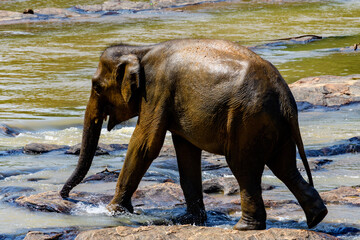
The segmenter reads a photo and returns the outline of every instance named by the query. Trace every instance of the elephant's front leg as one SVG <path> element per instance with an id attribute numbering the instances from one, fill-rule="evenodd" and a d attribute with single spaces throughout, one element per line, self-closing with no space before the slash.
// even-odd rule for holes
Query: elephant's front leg
<path id="1" fill-rule="evenodd" d="M 166 129 L 162 129 L 145 127 L 141 125 L 137 125 L 131 138 L 126 156 L 123 167 L 120 173 L 116 187 L 115 195 L 107 207 L 108 210 L 113 213 L 127 211 L 133 212 L 133 208 L 131 202 L 131 198 L 138 186 L 142 178 L 152 162 L 158 155 L 162 147 L 166 132 Z M 152 126 L 158 126 L 157 124 Z"/>
<path id="2" fill-rule="evenodd" d="M 176 152 L 177 160 L 179 169 L 180 179 L 181 186 L 184 193 L 185 198 L 187 206 L 187 210 L 186 214 L 180 217 L 179 221 L 184 224 L 191 224 L 202 225 L 206 220 L 206 212 L 204 207 L 202 189 L 201 164 L 201 150 L 183 138 L 177 135 L 173 134 L 172 136 L 174 145 Z"/>

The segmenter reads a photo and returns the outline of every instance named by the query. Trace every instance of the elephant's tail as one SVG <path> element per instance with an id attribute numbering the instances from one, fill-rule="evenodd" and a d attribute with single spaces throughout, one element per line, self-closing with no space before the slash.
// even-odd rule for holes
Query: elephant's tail
<path id="1" fill-rule="evenodd" d="M 296 117 L 292 117 L 291 119 L 290 117 L 290 122 L 292 134 L 292 136 L 297 146 L 298 150 L 300 156 L 306 171 L 308 178 L 309 184 L 312 186 L 314 186 L 312 176 L 308 162 L 305 152 L 303 143 L 300 132 L 299 127 L 298 121 Z"/>

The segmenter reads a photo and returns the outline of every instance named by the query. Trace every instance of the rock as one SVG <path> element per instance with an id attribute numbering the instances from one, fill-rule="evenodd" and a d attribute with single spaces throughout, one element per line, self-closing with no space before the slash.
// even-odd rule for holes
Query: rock
<path id="1" fill-rule="evenodd" d="M 272 40 L 274 43 L 278 43 L 280 42 L 290 44 L 306 44 L 315 41 L 323 39 L 323 37 L 322 36 L 312 35 L 301 35 L 301 36 L 286 38 L 284 38 Z"/>
<path id="2" fill-rule="evenodd" d="M 45 233 L 38 231 L 31 231 L 25 236 L 24 240 L 56 240 L 64 234 L 61 233 L 54 232 L 52 233 Z"/>
<path id="3" fill-rule="evenodd" d="M 51 151 L 64 150 L 69 148 L 69 146 L 64 145 L 60 145 L 41 143 L 32 143 L 28 144 L 24 147 L 23 152 L 26 154 L 41 154 L 46 153 Z"/>
<path id="4" fill-rule="evenodd" d="M 177 184 L 168 182 L 154 185 L 147 186 L 139 189 L 135 192 L 132 198 L 133 206 L 135 207 L 140 206 L 143 208 L 172 208 L 176 206 L 183 205 L 185 204 L 185 201 L 181 187 Z"/>
<path id="5" fill-rule="evenodd" d="M 240 231 L 215 227 L 203 227 L 188 225 L 176 225 L 174 226 L 145 226 L 136 228 L 121 226 L 113 228 L 109 228 L 82 232 L 76 237 L 76 240 L 84 240 L 89 239 L 93 240 L 102 239 L 139 239 L 146 240 L 161 239 L 165 240 L 170 239 L 235 239 L 255 239 L 259 240 L 280 239 L 299 239 L 297 240 L 306 239 L 320 240 L 329 239 L 339 239 L 330 235 L 323 233 L 299 229 L 284 229 L 272 228 L 267 230 L 255 231 Z"/>
<path id="6" fill-rule="evenodd" d="M 360 206 L 360 185 L 356 186 L 348 187 L 340 187 L 336 189 L 326 192 L 324 192 L 320 193 L 321 198 L 327 203 L 340 204 L 348 204 L 358 206 Z"/>
<path id="7" fill-rule="evenodd" d="M 25 9 L 23 12 L 23 14 L 34 14 L 34 11 L 31 9 Z"/>
<path id="8" fill-rule="evenodd" d="M 296 82 L 289 85 L 290 88 L 297 102 L 306 102 L 313 105 L 317 105 L 331 107 L 340 106 L 352 103 L 360 102 L 360 74 L 353 74 L 355 75 L 343 76 L 326 76 L 310 77 L 301 79 Z"/>
<path id="9" fill-rule="evenodd" d="M 216 193 L 223 192 L 225 196 L 226 195 L 230 195 L 235 194 L 240 192 L 240 189 L 237 180 L 233 177 L 222 177 L 220 178 L 216 178 L 204 181 L 203 184 L 203 191 L 206 193 Z M 274 186 L 266 184 L 262 184 L 262 190 L 270 190 L 275 188 Z"/>
<path id="10" fill-rule="evenodd" d="M 120 172 L 119 170 L 109 171 L 106 167 L 106 169 L 100 172 L 85 178 L 82 182 L 83 183 L 96 181 L 111 182 L 116 182 L 118 178 Z"/>
<path id="11" fill-rule="evenodd" d="M 322 168 L 322 166 L 329 164 L 333 162 L 333 160 L 329 159 L 317 159 L 315 160 L 310 160 L 308 161 L 310 169 L 310 170 L 315 171 L 321 170 Z M 305 171 L 305 169 L 303 165 L 302 161 L 299 161 L 297 167 L 300 171 Z"/>
<path id="12" fill-rule="evenodd" d="M 45 15 L 49 17 L 56 18 L 69 18 L 80 17 L 81 15 L 75 12 L 71 11 L 67 9 L 57 8 L 42 8 L 44 9 L 39 9 L 35 11 L 36 14 L 41 15 Z"/>
<path id="13" fill-rule="evenodd" d="M 307 150 L 305 151 L 307 156 L 309 157 L 330 156 L 343 154 L 350 153 L 355 153 L 360 152 L 360 137 L 354 137 L 343 141 L 344 143 L 322 148 L 317 150 Z"/>
<path id="14" fill-rule="evenodd" d="M 26 235 L 24 239 L 25 240 L 53 240 L 51 239 L 58 240 L 66 240 L 75 239 L 75 238 L 79 233 L 79 231 L 75 228 L 69 228 L 61 229 L 57 228 L 57 229 L 53 231 L 46 229 L 45 229 L 41 231 L 29 231 Z"/>
<path id="15" fill-rule="evenodd" d="M 81 203 L 85 205 L 91 205 L 103 203 L 108 203 L 112 198 L 112 196 L 103 194 L 88 193 L 82 192 L 71 192 L 69 198 L 65 199 L 62 198 L 57 191 L 49 191 L 51 192 L 46 192 L 33 195 L 26 197 L 20 197 L 14 201 L 15 203 L 21 206 L 37 211 L 52 212 L 65 213 L 69 214 L 72 210 L 76 208 L 77 203 Z"/>
<path id="16" fill-rule="evenodd" d="M 107 144 L 99 143 L 95 154 L 96 156 L 103 155 L 108 155 L 110 152 L 122 150 L 126 150 L 128 146 L 128 144 Z M 78 155 L 80 154 L 81 144 L 82 143 L 79 143 L 69 148 L 65 153 L 65 154 Z"/>
<path id="17" fill-rule="evenodd" d="M 19 135 L 19 131 L 4 124 L 0 124 L 0 134 L 6 136 L 10 137 L 14 137 L 18 135 Z"/>
<path id="18" fill-rule="evenodd" d="M 81 192 L 72 192 L 68 199 L 62 199 L 57 191 L 51 191 L 33 195 L 26 197 L 20 197 L 14 201 L 15 203 L 33 210 L 39 211 L 52 212 L 65 213 L 69 214 L 75 209 L 77 204 L 81 203 L 85 205 L 108 204 L 112 198 L 112 195 Z M 173 208 L 177 206 L 185 207 L 185 200 L 180 185 L 169 182 L 147 186 L 140 188 L 135 192 L 132 198 L 132 203 L 134 207 L 140 207 L 143 209 L 148 209 L 157 208 L 166 209 Z M 216 205 L 217 202 L 211 197 L 205 194 L 204 199 L 205 204 L 211 204 Z"/>

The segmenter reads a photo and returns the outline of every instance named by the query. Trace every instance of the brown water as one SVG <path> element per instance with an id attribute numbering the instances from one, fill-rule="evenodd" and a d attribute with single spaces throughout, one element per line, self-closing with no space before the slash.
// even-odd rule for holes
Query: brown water
<path id="1" fill-rule="evenodd" d="M 179 11 L 168 9 L 157 11 L 145 11 L 75 20 L 37 21 L 26 23 L 0 25 L 0 122 L 23 130 L 19 136 L 11 138 L 0 135 L 0 151 L 21 147 L 32 142 L 40 142 L 72 145 L 80 142 L 82 120 L 90 88 L 90 80 L 96 69 L 99 55 L 106 46 L 113 43 L 149 44 L 176 38 L 220 38 L 235 41 L 248 46 L 263 45 L 254 51 L 275 64 L 287 81 L 292 82 L 304 77 L 328 74 L 341 75 L 360 73 L 360 53 L 340 52 L 339 49 L 360 42 L 360 1 L 340 1 L 330 1 L 274 4 L 243 2 L 224 2 L 185 7 Z M 40 156 L 0 156 L 0 172 L 19 171 L 19 175 L 0 180 L 0 186 L 20 186 L 34 188 L 36 192 L 60 189 L 76 163 L 76 157 L 51 154 Z M 105 214 L 104 205 L 94 209 L 82 209 L 70 216 L 46 213 L 35 213 L 0 202 L 0 233 L 13 235 L 25 233 L 28 229 L 39 228 L 77 226 L 111 226 L 133 221 L 152 221 L 147 217 L 143 216 L 136 220 L 126 217 L 113 219 Z M 332 112 L 306 112 L 300 114 L 300 124 L 306 148 L 317 148 L 328 145 L 340 140 L 360 135 L 360 108 L 355 106 Z M 359 184 L 359 154 L 349 154 L 332 158 L 337 164 L 329 165 L 328 170 L 314 173 L 315 183 L 319 190 L 328 190 L 343 185 L 350 186 Z M 322 230 L 333 227 L 337 224 L 360 228 L 359 209 L 342 206 L 330 206 L 330 214 L 318 229 Z M 68 8 L 78 4 L 100 4 L 101 0 L 85 1 L 55 1 L 0 1 L 0 10 L 21 11 L 26 8 L 38 8 L 51 7 Z M 101 141 L 107 143 L 127 143 L 133 130 L 135 119 L 109 133 L 103 130 Z M 261 45 L 276 39 L 297 36 L 312 33 L 326 38 L 306 44 Z M 107 165 L 115 169 L 121 166 L 124 152 L 113 155 L 97 158 L 90 172 L 100 171 Z M 93 185 L 86 184 L 78 190 L 101 192 L 114 189 L 114 184 Z M 269 171 L 264 174 L 264 182 L 281 185 Z M 276 190 L 281 198 L 293 199 L 284 186 Z M 42 177 L 47 179 L 39 182 L 28 182 L 27 170 L 31 177 Z M 300 214 L 294 219 L 299 222 L 304 220 Z M 167 143 L 172 142 L 168 136 Z"/>

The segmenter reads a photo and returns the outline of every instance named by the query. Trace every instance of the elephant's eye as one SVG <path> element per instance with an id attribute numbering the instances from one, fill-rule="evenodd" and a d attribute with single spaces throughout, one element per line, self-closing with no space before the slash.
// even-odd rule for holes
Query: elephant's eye
<path id="1" fill-rule="evenodd" d="M 102 92 L 103 88 L 99 82 L 93 82 L 93 88 L 96 92 L 100 94 Z"/>

